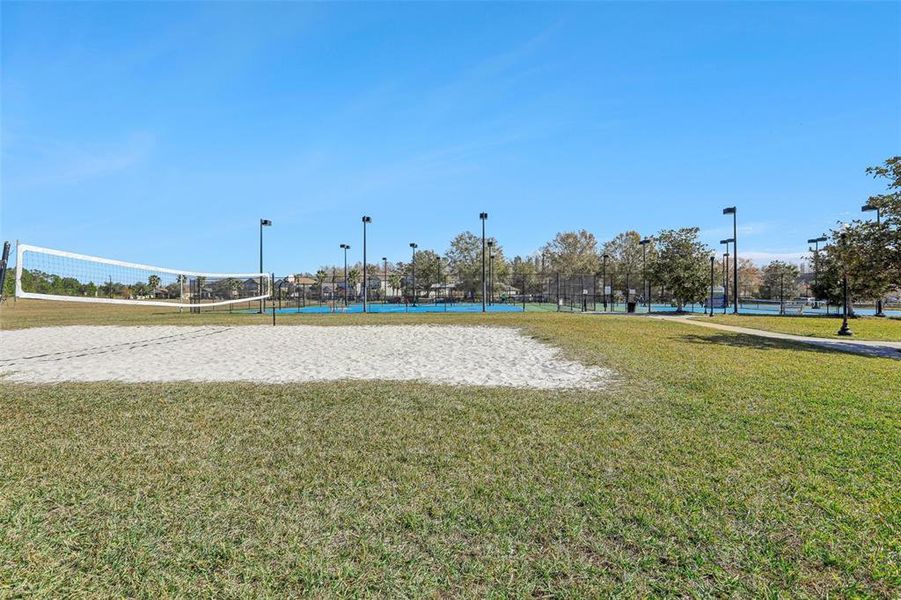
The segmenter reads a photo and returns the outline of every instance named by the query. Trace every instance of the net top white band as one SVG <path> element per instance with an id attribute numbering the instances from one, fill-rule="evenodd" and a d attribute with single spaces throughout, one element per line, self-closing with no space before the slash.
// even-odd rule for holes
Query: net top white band
<path id="1" fill-rule="evenodd" d="M 174 269 L 110 259 L 58 250 L 21 243 L 17 245 L 17 269 L 22 265 L 24 252 L 31 251 L 72 259 L 82 260 L 128 268 L 195 277 L 222 278 L 228 277 L 239 278 L 248 278 L 271 277 L 266 273 L 208 273 Z"/>
<path id="2" fill-rule="evenodd" d="M 269 297 L 272 287 L 271 275 L 264 273 L 211 273 L 174 269 L 87 255 L 20 243 L 17 247 L 16 279 L 15 284 L 16 296 L 20 298 L 74 302 L 88 302 L 112 304 L 122 304 L 179 308 L 214 307 L 259 300 Z M 231 279 L 247 279 L 260 280 L 262 284 L 253 296 L 209 302 L 196 303 L 180 301 L 163 301 L 151 299 L 119 298 L 92 296 L 64 295 L 52 293 L 28 292 L 23 289 L 22 280 L 26 252 L 110 266 L 161 274 L 180 276 L 186 278 Z"/>

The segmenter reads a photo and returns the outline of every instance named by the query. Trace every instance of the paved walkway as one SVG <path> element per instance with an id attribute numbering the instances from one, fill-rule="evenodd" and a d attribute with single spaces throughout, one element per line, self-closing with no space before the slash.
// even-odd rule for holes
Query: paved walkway
<path id="1" fill-rule="evenodd" d="M 652 318 L 683 323 L 702 327 L 755 336 L 803 343 L 829 349 L 866 355 L 886 357 L 901 360 L 901 342 L 819 338 L 767 331 L 756 329 L 706 322 L 698 318 L 689 318 L 676 316 L 654 315 L 648 318 Z"/>

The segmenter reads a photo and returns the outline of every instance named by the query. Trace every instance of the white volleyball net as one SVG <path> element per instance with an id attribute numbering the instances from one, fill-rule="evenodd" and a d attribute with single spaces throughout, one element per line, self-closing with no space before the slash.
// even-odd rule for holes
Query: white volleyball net
<path id="1" fill-rule="evenodd" d="M 23 244 L 17 246 L 16 279 L 16 297 L 21 298 L 187 308 L 223 306 L 267 298 L 271 295 L 272 283 L 270 275 L 261 273 L 205 273 L 159 267 L 79 254 Z"/>

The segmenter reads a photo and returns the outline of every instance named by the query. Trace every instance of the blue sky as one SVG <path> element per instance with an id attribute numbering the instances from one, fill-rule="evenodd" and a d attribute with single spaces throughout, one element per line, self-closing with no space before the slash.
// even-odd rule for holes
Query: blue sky
<path id="1" fill-rule="evenodd" d="M 710 244 L 732 232 L 722 206 L 739 205 L 740 252 L 760 260 L 801 254 L 806 240 L 842 220 L 860 217 L 859 206 L 880 186 L 863 172 L 901 149 L 901 3 L 623 3 L 569 4 L 409 3 L 2 3 L 2 219 L 1 237 L 90 254 L 182 268 L 216 271 L 256 271 L 259 217 L 269 218 L 266 269 L 285 274 L 341 261 L 340 242 L 350 243 L 356 256 L 361 244 L 361 214 L 371 214 L 369 256 L 407 259 L 409 241 L 442 251 L 455 233 L 479 227 L 478 212 L 489 211 L 489 228 L 510 255 L 532 253 L 558 231 L 586 228 L 603 240 L 629 228 L 650 234 L 664 227 L 699 226 Z"/>

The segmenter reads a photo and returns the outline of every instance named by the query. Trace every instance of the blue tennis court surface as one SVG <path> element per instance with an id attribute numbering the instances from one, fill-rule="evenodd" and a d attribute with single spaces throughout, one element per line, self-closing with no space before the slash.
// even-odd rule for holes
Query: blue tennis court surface
<path id="1" fill-rule="evenodd" d="M 482 305 L 478 303 L 421 303 L 415 304 L 389 303 L 370 303 L 366 310 L 371 313 L 434 313 L 438 312 L 475 313 L 482 311 Z M 316 305 L 308 305 L 304 307 L 284 307 L 276 310 L 276 314 L 318 313 L 362 313 L 362 304 L 350 304 L 346 307 L 340 303 L 334 307 L 328 304 Z M 493 304 L 486 307 L 486 312 L 523 312 L 523 305 L 505 304 Z"/>
<path id="2" fill-rule="evenodd" d="M 754 315 L 779 315 L 779 303 L 749 302 L 742 302 L 739 309 L 741 314 Z M 815 308 L 806 305 L 801 313 L 796 310 L 786 310 L 786 315 L 791 316 L 801 314 L 806 316 L 817 315 L 841 315 L 841 308 L 831 304 L 827 309 L 825 305 Z M 650 312 L 657 313 L 676 312 L 676 307 L 672 305 L 652 303 Z M 709 310 L 700 304 L 690 304 L 683 307 L 683 311 L 701 314 Z M 875 315 L 875 309 L 871 307 L 854 307 L 854 313 L 859 316 L 871 316 Z M 733 308 L 731 303 L 724 313 L 723 308 L 715 308 L 713 314 L 732 314 Z M 887 309 L 883 312 L 890 317 L 901 317 L 901 311 Z M 625 313 L 625 306 L 619 302 L 613 312 Z M 647 305 L 639 305 L 636 309 L 637 314 L 647 312 Z M 603 305 L 598 302 L 596 312 L 603 312 Z"/>

